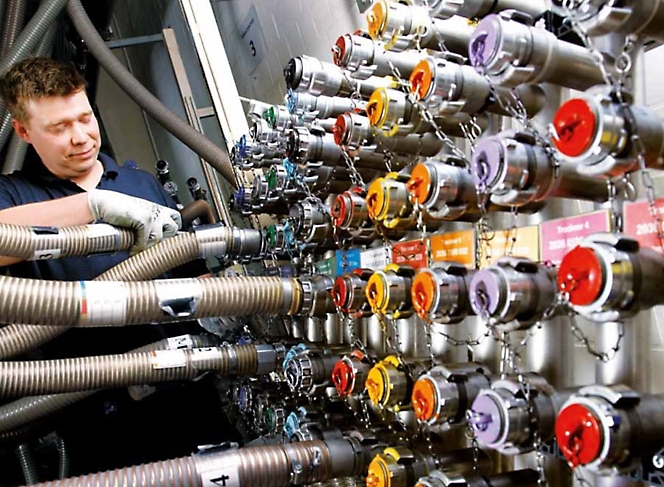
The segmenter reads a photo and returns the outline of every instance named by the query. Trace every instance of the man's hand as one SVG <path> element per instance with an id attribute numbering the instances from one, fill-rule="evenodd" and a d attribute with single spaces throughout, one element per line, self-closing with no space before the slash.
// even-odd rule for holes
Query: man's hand
<path id="1" fill-rule="evenodd" d="M 95 221 L 102 220 L 106 223 L 120 227 L 129 228 L 136 231 L 136 242 L 131 251 L 132 255 L 153 245 L 164 239 L 174 236 L 182 225 L 180 213 L 176 210 L 156 204 L 150 201 L 107 190 L 94 189 L 88 192 L 88 201 L 91 212 Z"/>

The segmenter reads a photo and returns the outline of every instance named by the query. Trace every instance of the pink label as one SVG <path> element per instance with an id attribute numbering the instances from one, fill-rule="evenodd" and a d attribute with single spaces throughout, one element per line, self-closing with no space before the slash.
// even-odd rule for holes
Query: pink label
<path id="1" fill-rule="evenodd" d="M 657 199 L 654 207 L 657 216 L 653 216 L 649 205 L 646 200 L 629 203 L 624 204 L 624 233 L 638 241 L 641 247 L 648 248 L 662 252 L 662 244 L 658 237 L 658 230 L 657 217 L 660 221 L 660 230 L 664 230 L 661 225 L 664 220 L 664 199 Z"/>
<path id="2" fill-rule="evenodd" d="M 564 256 L 581 242 L 586 237 L 595 233 L 610 232 L 609 217 L 609 212 L 603 209 L 602 211 L 571 217 L 553 220 L 540 224 L 541 260 L 550 262 L 557 265 L 560 264 Z"/>

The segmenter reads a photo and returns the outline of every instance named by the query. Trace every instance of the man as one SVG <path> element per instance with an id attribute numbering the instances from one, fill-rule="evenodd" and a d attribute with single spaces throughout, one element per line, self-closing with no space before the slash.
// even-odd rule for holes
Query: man
<path id="1" fill-rule="evenodd" d="M 33 146 L 41 161 L 18 172 L 0 178 L 0 223 L 52 227 L 83 225 L 98 221 L 135 230 L 137 242 L 131 252 L 139 251 L 175 234 L 181 225 L 180 214 L 173 208 L 174 204 L 154 177 L 147 172 L 120 167 L 109 157 L 99 152 L 101 143 L 99 127 L 85 91 L 85 81 L 72 64 L 66 64 L 47 58 L 31 58 L 14 65 L 0 81 L 0 91 L 13 117 L 13 126 L 19 137 Z M 0 266 L 7 266 L 12 276 L 59 280 L 90 280 L 128 257 L 125 251 L 111 255 L 80 257 L 34 262 L 23 262 L 16 258 L 0 256 Z"/>

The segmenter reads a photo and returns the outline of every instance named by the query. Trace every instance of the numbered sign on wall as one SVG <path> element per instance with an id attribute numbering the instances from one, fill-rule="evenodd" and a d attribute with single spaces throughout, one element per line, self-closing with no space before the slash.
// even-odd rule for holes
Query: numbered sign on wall
<path id="1" fill-rule="evenodd" d="M 263 32 L 255 6 L 253 4 L 247 15 L 239 26 L 238 34 L 240 38 L 242 49 L 238 54 L 247 70 L 249 74 L 253 73 L 264 58 L 267 50 Z"/>

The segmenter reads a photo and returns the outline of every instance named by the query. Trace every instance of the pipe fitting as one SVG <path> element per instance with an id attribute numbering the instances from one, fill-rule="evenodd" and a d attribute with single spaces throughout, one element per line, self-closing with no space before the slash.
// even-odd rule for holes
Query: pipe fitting
<path id="1" fill-rule="evenodd" d="M 299 116 L 310 122 L 316 119 L 324 119 L 335 118 L 346 112 L 363 111 L 367 102 L 350 98 L 334 96 L 317 96 L 306 93 L 300 92 L 299 93 L 289 89 L 286 97 L 286 101 L 288 109 L 291 114 Z"/>
<path id="2" fill-rule="evenodd" d="M 374 360 L 365 352 L 358 350 L 354 350 L 349 354 L 345 355 L 336 363 L 332 372 L 332 381 L 336 388 L 339 397 L 346 398 L 359 395 L 363 392 L 368 374 L 374 364 Z"/>
<path id="3" fill-rule="evenodd" d="M 579 172 L 588 175 L 619 176 L 639 169 L 636 150 L 631 141 L 634 136 L 638 135 L 645 149 L 644 157 L 646 167 L 657 169 L 663 168 L 664 144 L 664 120 L 653 111 L 647 108 L 632 105 L 627 108 L 619 103 L 608 94 L 605 88 L 598 88 L 579 97 L 570 100 L 561 105 L 553 120 L 553 142 L 559 154 L 568 162 L 576 165 Z"/>
<path id="4" fill-rule="evenodd" d="M 388 408 L 395 412 L 411 409 L 411 400 L 412 390 L 415 379 L 428 369 L 426 361 L 410 358 L 404 358 L 391 355 L 376 363 L 369 371 L 366 378 L 365 387 L 372 405 L 377 408 Z"/>
<path id="5" fill-rule="evenodd" d="M 432 19 L 426 7 L 414 6 L 386 0 L 379 0 L 367 11 L 366 16 L 369 34 L 375 40 L 383 40 L 386 44 L 386 48 L 391 51 L 402 51 L 413 48 L 422 49 L 430 49 L 438 51 L 450 51 L 458 55 L 467 56 L 468 50 L 468 44 L 473 29 L 465 19 L 458 17 L 442 20 Z"/>
<path id="6" fill-rule="evenodd" d="M 660 27 L 664 21 L 664 2 L 660 0 L 629 0 L 625 2 L 617 2 L 613 0 L 599 1 L 595 0 L 582 3 L 578 8 L 577 18 L 582 30 L 592 37 L 601 36 L 614 33 L 627 34 L 633 34 L 660 42 L 664 42 L 664 36 Z"/>
<path id="7" fill-rule="evenodd" d="M 371 308 L 368 302 L 365 291 L 366 285 L 374 271 L 359 268 L 336 278 L 331 294 L 336 307 L 342 312 L 349 314 L 355 319 L 357 319 L 371 315 Z"/>
<path id="8" fill-rule="evenodd" d="M 413 279 L 415 273 L 413 269 L 409 267 L 401 267 L 395 264 L 390 264 L 382 271 L 378 271 L 373 273 L 367 282 L 365 289 L 365 295 L 373 313 L 381 315 L 388 315 L 395 319 L 405 318 L 411 315 L 413 311 L 412 306 L 411 290 Z"/>
<path id="9" fill-rule="evenodd" d="M 595 85 L 604 84 L 604 79 L 600 69 L 591 52 L 585 48 L 557 39 L 553 33 L 518 22 L 505 13 L 488 15 L 478 25 L 472 35 L 469 45 L 469 55 L 471 63 L 479 72 L 488 77 L 492 84 L 513 88 L 523 84 L 553 83 L 562 86 L 582 91 Z"/>
<path id="10" fill-rule="evenodd" d="M 556 279 L 556 270 L 523 258 L 513 257 L 503 257 L 491 266 L 476 272 L 472 279 L 469 292 L 471 307 L 477 315 L 488 320 L 491 326 L 495 326 L 502 331 L 509 331 L 526 329 L 545 318 L 550 318 L 546 314 L 555 305 L 557 292 Z"/>
<path id="11" fill-rule="evenodd" d="M 558 289 L 569 296 L 570 303 L 575 311 L 586 318 L 598 322 L 613 322 L 630 318 L 643 311 L 663 303 L 661 291 L 664 281 L 664 256 L 653 250 L 641 248 L 636 240 L 622 235 L 612 234 L 596 234 L 586 238 L 563 258 L 558 274 Z"/>
<path id="12" fill-rule="evenodd" d="M 336 364 L 342 357 L 344 352 L 339 350 L 311 348 L 301 344 L 300 346 L 291 349 L 287 355 L 283 363 L 283 371 L 289 387 L 291 391 L 306 394 L 311 394 L 315 395 L 331 385 L 332 372 Z"/>
<path id="13" fill-rule="evenodd" d="M 509 108 L 516 98 L 523 104 L 528 117 L 533 117 L 542 109 L 546 102 L 546 95 L 538 85 L 523 85 L 516 87 L 514 92 L 507 88 L 497 87 L 493 89 L 488 79 L 472 67 L 454 63 L 444 59 L 429 56 L 421 61 L 410 75 L 411 93 L 424 103 L 433 115 L 441 117 L 463 113 L 473 115 L 485 112 L 511 116 Z"/>
<path id="14" fill-rule="evenodd" d="M 316 317 L 323 318 L 329 313 L 336 312 L 335 304 L 332 298 L 331 293 L 335 282 L 329 277 L 321 275 L 302 277 L 299 280 L 302 290 L 302 304 L 298 314 L 302 316 Z"/>
<path id="15" fill-rule="evenodd" d="M 579 174 L 575 165 L 564 163 L 556 166 L 544 147 L 540 146 L 530 134 L 509 132 L 504 132 L 497 135 L 482 138 L 478 143 L 471 159 L 471 171 L 476 185 L 491 193 L 491 201 L 497 205 L 508 206 L 521 206 L 533 203 L 543 203 L 551 197 L 569 198 L 601 203 L 609 200 L 609 190 L 606 180 Z"/>
<path id="16" fill-rule="evenodd" d="M 429 13 L 433 18 L 444 19 L 450 18 L 456 15 L 470 19 L 480 19 L 488 15 L 501 12 L 507 10 L 515 10 L 530 17 L 530 18 L 535 19 L 547 12 L 549 7 L 546 0 L 428 0 Z"/>
<path id="17" fill-rule="evenodd" d="M 557 392 L 542 378 L 535 374 L 527 374 L 523 380 L 525 384 L 513 379 L 501 380 L 492 382 L 491 387 L 480 390 L 467 413 L 467 421 L 473 430 L 480 445 L 497 451 L 505 455 L 517 455 L 533 451 L 534 438 L 536 434 L 544 443 L 553 438 L 556 414 L 572 392 Z"/>
<path id="18" fill-rule="evenodd" d="M 664 395 L 656 395 L 640 394 L 624 386 L 607 386 L 593 385 L 582 388 L 567 401 L 558 414 L 555 427 L 557 442 L 569 465 L 574 468 L 583 466 L 590 471 L 605 475 L 632 471 L 640 464 L 641 460 L 654 454 L 663 447 Z"/>
<path id="19" fill-rule="evenodd" d="M 447 325 L 461 323 L 465 318 L 473 313 L 469 300 L 468 291 L 474 271 L 470 271 L 464 266 L 451 262 L 439 263 L 434 267 L 420 270 L 414 277 L 411 288 L 411 298 L 413 307 L 420 318 L 435 326 L 434 322 Z"/>
<path id="20" fill-rule="evenodd" d="M 462 474 L 455 472 L 445 472 L 438 470 L 431 472 L 429 476 L 420 478 L 414 487 L 511 487 L 515 486 L 524 487 L 537 487 L 540 483 L 540 476 L 538 471 L 533 469 L 525 469 L 508 472 L 488 475 L 480 475 L 476 473 Z"/>
<path id="21" fill-rule="evenodd" d="M 466 423 L 465 414 L 481 390 L 490 387 L 490 380 L 484 367 L 476 363 L 440 365 L 434 367 L 418 378 L 413 387 L 411 400 L 416 417 L 422 423 L 445 430 Z"/>

